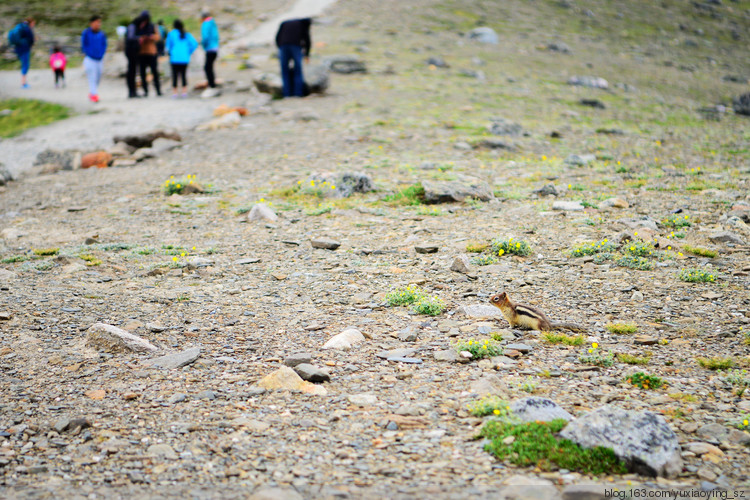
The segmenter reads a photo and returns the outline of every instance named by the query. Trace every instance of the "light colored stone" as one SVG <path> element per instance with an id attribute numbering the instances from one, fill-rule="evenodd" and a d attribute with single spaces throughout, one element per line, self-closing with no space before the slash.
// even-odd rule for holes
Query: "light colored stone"
<path id="1" fill-rule="evenodd" d="M 471 318 L 502 318 L 502 314 L 500 310 L 494 306 L 482 304 L 475 304 L 473 305 L 469 305 L 461 306 L 459 310 L 462 313 Z"/>
<path id="2" fill-rule="evenodd" d="M 357 406 L 362 407 L 371 406 L 377 404 L 377 398 L 375 395 L 365 394 L 356 394 L 348 396 L 349 402 Z"/>
<path id="3" fill-rule="evenodd" d="M 201 353 L 201 347 L 194 347 L 182 351 L 146 361 L 145 364 L 147 364 L 154 367 L 168 369 L 175 369 L 183 367 L 197 360 Z"/>
<path id="4" fill-rule="evenodd" d="M 560 499 L 560 495 L 557 490 L 550 481 L 544 479 L 519 475 L 515 475 L 504 481 L 505 486 L 493 497 L 500 500 L 556 500 Z"/>
<path id="5" fill-rule="evenodd" d="M 302 496 L 294 490 L 289 488 L 271 487 L 261 487 L 248 497 L 248 500 L 304 500 Z"/>
<path id="6" fill-rule="evenodd" d="M 258 221 L 263 221 L 274 222 L 278 220 L 278 215 L 269 207 L 266 204 L 260 203 L 254 205 L 250 211 L 247 216 L 247 220 L 251 222 Z"/>
<path id="7" fill-rule="evenodd" d="M 171 446 L 165 443 L 159 444 L 153 444 L 147 448 L 146 455 L 153 457 L 161 457 L 172 460 L 175 460 L 179 457 Z"/>
<path id="8" fill-rule="evenodd" d="M 497 375 L 492 374 L 488 375 L 485 375 L 471 383 L 469 388 L 470 392 L 474 393 L 482 397 L 489 395 L 504 395 L 508 394 L 508 385 Z"/>
<path id="9" fill-rule="evenodd" d="M 86 341 L 87 345 L 101 350 L 119 352 L 125 351 L 144 352 L 153 352 L 158 351 L 156 347 L 144 339 L 130 333 L 123 329 L 102 323 L 96 323 L 87 330 Z"/>
<path id="10" fill-rule="evenodd" d="M 469 258 L 464 255 L 460 255 L 455 258 L 450 268 L 451 271 L 462 273 L 467 273 L 471 270 Z"/>
<path id="11" fill-rule="evenodd" d="M 574 201 L 555 201 L 552 206 L 552 210 L 563 211 L 584 211 L 584 206 L 580 202 Z"/>
<path id="12" fill-rule="evenodd" d="M 714 243 L 730 243 L 738 245 L 744 245 L 745 243 L 743 239 L 738 235 L 734 233 L 727 231 L 718 231 L 720 232 L 715 232 L 709 235 L 709 239 Z"/>
<path id="13" fill-rule="evenodd" d="M 349 328 L 331 338 L 323 345 L 322 349 L 349 349 L 353 346 L 361 342 L 365 341 L 365 336 L 358 330 L 354 328 Z"/>
<path id="14" fill-rule="evenodd" d="M 724 456 L 724 452 L 719 448 L 709 443 L 703 442 L 690 442 L 683 445 L 684 449 L 699 456 L 710 453 L 720 456 Z"/>
<path id="15" fill-rule="evenodd" d="M 602 201 L 599 208 L 615 208 L 626 209 L 630 207 L 629 203 L 627 201 L 620 198 L 609 198 Z"/>
<path id="16" fill-rule="evenodd" d="M 316 385 L 303 380 L 291 367 L 283 366 L 263 378 L 256 384 L 260 387 L 269 390 L 284 390 L 297 391 L 313 395 L 327 395 L 327 390 L 322 386 Z"/>
<path id="17" fill-rule="evenodd" d="M 241 122 L 241 117 L 239 113 L 235 111 L 231 112 L 200 125 L 195 129 L 199 131 L 216 130 L 226 128 L 236 128 Z M 214 89 L 206 89 L 207 91 Z"/>
<path id="18" fill-rule="evenodd" d="M 595 155 L 591 154 L 575 155 L 577 154 L 570 154 L 565 158 L 564 163 L 571 166 L 585 166 L 591 163 L 596 160 Z"/>
<path id="19" fill-rule="evenodd" d="M 569 422 L 574 417 L 555 402 L 549 399 L 538 397 L 528 397 L 514 401 L 510 406 L 514 416 L 518 417 L 522 422 L 532 422 L 539 421 L 548 422 L 557 419 L 563 419 Z"/>
<path id="20" fill-rule="evenodd" d="M 335 250 L 340 247 L 341 243 L 335 240 L 327 238 L 316 238 L 311 240 L 311 246 L 314 248 L 331 250 Z"/>

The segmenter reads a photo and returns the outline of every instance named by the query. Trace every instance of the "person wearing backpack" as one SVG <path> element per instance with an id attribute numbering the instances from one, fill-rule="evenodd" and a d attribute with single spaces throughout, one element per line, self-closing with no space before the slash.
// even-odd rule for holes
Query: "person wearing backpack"
<path id="1" fill-rule="evenodd" d="M 166 42 L 166 50 L 169 55 L 172 72 L 173 98 L 178 98 L 178 78 L 181 78 L 182 84 L 182 97 L 187 97 L 187 69 L 192 53 L 198 48 L 198 43 L 191 33 L 186 32 L 183 22 L 178 19 L 173 23 L 174 29 L 167 35 Z"/>
<path id="2" fill-rule="evenodd" d="M 136 88 L 136 75 L 138 67 L 138 58 L 140 50 L 140 40 L 137 33 L 142 21 L 142 16 L 138 15 L 126 28 L 125 41 L 125 53 L 128 63 L 126 76 L 129 98 L 135 98 L 139 97 Z"/>
<path id="3" fill-rule="evenodd" d="M 148 97 L 147 69 L 150 69 L 154 86 L 157 96 L 161 96 L 160 77 L 158 69 L 157 50 L 157 43 L 160 39 L 159 32 L 151 21 L 149 10 L 144 10 L 141 14 L 141 21 L 136 32 L 140 41 L 140 48 L 138 58 L 138 63 L 140 67 L 141 84 L 144 91 L 144 96 Z"/>
<path id="4" fill-rule="evenodd" d="M 30 87 L 27 81 L 27 74 L 30 66 L 31 50 L 35 40 L 33 29 L 36 23 L 35 19 L 30 17 L 18 24 L 9 32 L 8 37 L 9 44 L 14 47 L 15 52 L 21 64 L 21 82 L 22 88 L 27 89 Z"/>
<path id="5" fill-rule="evenodd" d="M 67 62 L 67 59 L 60 46 L 56 45 L 53 50 L 49 60 L 50 66 L 54 73 L 55 79 L 55 88 L 59 88 L 61 82 L 64 89 L 65 87 L 65 74 L 64 74 Z"/>
<path id="6" fill-rule="evenodd" d="M 98 15 L 93 15 L 90 19 L 88 27 L 82 32 L 81 39 L 81 43 L 82 51 L 85 56 L 83 62 L 89 85 L 89 100 L 94 103 L 99 102 L 98 87 L 101 79 L 103 66 L 103 58 L 106 52 L 107 46 L 107 38 L 105 33 L 101 30 L 102 18 Z"/>

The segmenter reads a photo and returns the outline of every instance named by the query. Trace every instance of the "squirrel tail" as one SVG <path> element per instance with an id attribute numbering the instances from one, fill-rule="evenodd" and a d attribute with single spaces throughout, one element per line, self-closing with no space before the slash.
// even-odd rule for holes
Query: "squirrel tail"
<path id="1" fill-rule="evenodd" d="M 575 332 L 587 332 L 586 328 L 580 325 L 574 323 L 560 322 L 562 323 L 552 322 L 551 326 L 553 330 L 569 330 Z"/>

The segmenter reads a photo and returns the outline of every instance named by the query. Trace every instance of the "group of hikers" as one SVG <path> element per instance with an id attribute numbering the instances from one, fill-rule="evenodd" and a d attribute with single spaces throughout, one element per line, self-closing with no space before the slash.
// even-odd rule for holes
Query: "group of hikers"
<path id="1" fill-rule="evenodd" d="M 174 20 L 172 30 L 167 33 L 161 20 L 154 26 L 149 11 L 145 10 L 126 27 L 119 32 L 124 38 L 124 50 L 127 61 L 126 79 L 129 98 L 147 97 L 149 93 L 148 74 L 149 70 L 156 95 L 162 96 L 158 66 L 158 57 L 168 54 L 171 69 L 173 98 L 187 97 L 187 69 L 192 55 L 199 45 L 195 37 L 185 29 L 184 23 L 179 19 Z M 308 61 L 311 47 L 310 33 L 311 18 L 289 20 L 282 22 L 276 36 L 276 42 L 279 52 L 284 97 L 303 97 L 306 93 L 302 64 L 303 57 Z M 89 84 L 89 100 L 94 103 L 99 102 L 99 86 L 103 71 L 103 62 L 108 46 L 107 37 L 102 28 L 102 16 L 93 15 L 81 35 L 81 50 L 84 56 L 83 65 Z M 9 32 L 8 39 L 21 64 L 21 86 L 25 89 L 30 88 L 27 78 L 31 57 L 31 51 L 35 41 L 34 28 L 37 21 L 30 17 L 19 23 Z M 201 45 L 205 53 L 204 69 L 209 89 L 217 87 L 214 67 L 219 48 L 219 31 L 216 23 L 208 10 L 202 9 L 201 14 Z M 61 47 L 55 44 L 49 59 L 49 64 L 54 73 L 55 87 L 65 87 L 65 71 L 67 59 Z M 139 71 L 143 94 L 138 94 L 136 77 Z"/>
<path id="2" fill-rule="evenodd" d="M 173 29 L 167 33 L 161 21 L 155 26 L 148 11 L 143 11 L 124 30 L 124 49 L 127 60 L 126 80 L 129 98 L 147 97 L 149 93 L 148 72 L 150 71 L 154 88 L 157 96 L 162 96 L 158 66 L 158 57 L 168 54 L 172 77 L 173 97 L 187 97 L 187 68 L 193 53 L 199 44 L 195 37 L 186 30 L 183 22 L 177 18 L 173 23 Z M 99 102 L 99 87 L 103 70 L 103 60 L 108 48 L 107 37 L 102 28 L 102 16 L 95 15 L 90 18 L 88 27 L 81 33 L 81 50 L 84 56 L 83 65 L 89 84 L 89 101 Z M 13 48 L 21 64 L 21 86 L 25 89 L 31 88 L 26 77 L 30 66 L 32 48 L 35 42 L 34 28 L 36 24 L 35 18 L 27 18 L 15 26 L 8 34 L 8 41 Z M 216 22 L 206 9 L 201 14 L 201 45 L 205 52 L 205 63 L 204 68 L 209 87 L 216 88 L 214 67 L 219 47 L 219 32 Z M 60 45 L 54 45 L 48 62 L 54 74 L 55 87 L 65 87 L 65 71 L 67 64 L 67 58 Z M 140 71 L 142 94 L 137 93 L 136 77 Z"/>

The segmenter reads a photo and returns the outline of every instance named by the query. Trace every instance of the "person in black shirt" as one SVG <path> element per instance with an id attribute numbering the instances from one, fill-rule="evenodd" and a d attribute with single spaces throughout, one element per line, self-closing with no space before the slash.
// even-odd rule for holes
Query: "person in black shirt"
<path id="1" fill-rule="evenodd" d="M 281 73 L 283 85 L 283 97 L 295 96 L 304 97 L 304 81 L 302 67 L 302 59 L 303 55 L 308 63 L 311 44 L 310 34 L 311 18 L 289 20 L 282 22 L 276 36 L 276 44 L 279 49 L 279 56 L 281 67 Z M 293 61 L 293 66 L 289 66 Z"/>

